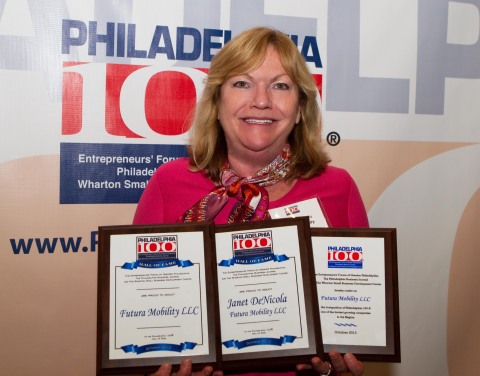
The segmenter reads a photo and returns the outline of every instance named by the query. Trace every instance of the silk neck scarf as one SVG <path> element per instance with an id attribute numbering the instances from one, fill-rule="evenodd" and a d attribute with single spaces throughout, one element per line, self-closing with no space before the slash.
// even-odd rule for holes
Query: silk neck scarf
<path id="1" fill-rule="evenodd" d="M 178 220 L 178 222 L 203 222 L 213 220 L 231 197 L 238 200 L 229 214 L 228 223 L 236 223 L 271 219 L 268 211 L 269 201 L 268 191 L 263 187 L 274 185 L 285 177 L 289 169 L 290 163 L 290 146 L 287 144 L 279 155 L 268 165 L 251 176 L 245 177 L 241 177 L 233 170 L 228 162 L 225 164 L 220 173 L 221 185 L 217 186 L 209 193 L 183 214 Z"/>

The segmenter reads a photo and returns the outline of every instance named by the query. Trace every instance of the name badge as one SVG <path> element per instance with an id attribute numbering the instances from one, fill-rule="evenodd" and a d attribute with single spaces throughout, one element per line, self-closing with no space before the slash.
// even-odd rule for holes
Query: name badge
<path id="1" fill-rule="evenodd" d="M 310 219 L 310 226 L 318 228 L 328 228 L 329 226 L 319 201 L 316 197 L 295 203 L 285 206 L 269 210 L 270 215 L 272 219 L 289 218 L 294 218 L 302 216 L 308 216 Z"/>

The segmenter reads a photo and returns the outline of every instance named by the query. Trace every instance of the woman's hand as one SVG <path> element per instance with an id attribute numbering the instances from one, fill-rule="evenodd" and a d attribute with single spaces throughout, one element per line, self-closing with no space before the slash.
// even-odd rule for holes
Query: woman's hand
<path id="1" fill-rule="evenodd" d="M 350 373 L 354 376 L 359 376 L 363 375 L 364 371 L 363 363 L 358 360 L 352 353 L 348 353 L 343 356 L 335 350 L 329 351 L 329 356 L 331 363 L 324 361 L 318 357 L 312 358 L 311 365 L 303 364 L 297 365 L 297 370 L 301 371 L 302 370 L 313 369 L 321 376 L 333 375 L 340 376 Z"/>
<path id="2" fill-rule="evenodd" d="M 168 363 L 163 364 L 152 376 L 221 376 L 224 374 L 218 370 L 214 372 L 213 367 L 209 366 L 204 367 L 201 371 L 196 372 L 192 372 L 192 362 L 188 359 L 184 359 L 181 363 L 178 372 L 172 373 L 172 365 Z"/>

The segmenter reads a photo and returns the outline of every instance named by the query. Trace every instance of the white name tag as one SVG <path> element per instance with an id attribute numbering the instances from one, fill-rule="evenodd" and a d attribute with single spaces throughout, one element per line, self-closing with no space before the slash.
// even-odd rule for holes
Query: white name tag
<path id="1" fill-rule="evenodd" d="M 329 227 L 323 211 L 317 198 L 312 198 L 285 206 L 269 210 L 270 215 L 272 219 L 287 218 L 294 218 L 302 216 L 308 216 L 310 219 L 310 227 Z"/>

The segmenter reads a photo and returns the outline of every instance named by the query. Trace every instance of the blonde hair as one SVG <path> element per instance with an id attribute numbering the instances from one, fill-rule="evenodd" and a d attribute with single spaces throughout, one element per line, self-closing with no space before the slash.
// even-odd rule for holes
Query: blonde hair
<path id="1" fill-rule="evenodd" d="M 190 164 L 193 171 L 204 170 L 207 176 L 214 181 L 218 181 L 220 170 L 227 158 L 227 148 L 224 133 L 217 120 L 218 110 L 217 102 L 222 84 L 230 77 L 246 73 L 261 65 L 266 55 L 267 46 L 273 46 L 279 54 L 282 65 L 289 76 L 298 85 L 301 116 L 300 121 L 293 129 L 288 139 L 291 150 L 291 164 L 287 179 L 303 178 L 307 179 L 316 175 L 326 167 L 330 160 L 321 145 L 321 127 L 322 123 L 320 110 L 317 101 L 317 87 L 305 61 L 295 45 L 287 35 L 277 30 L 266 27 L 256 27 L 245 31 L 238 35 L 226 44 L 213 58 L 211 64 L 201 99 L 198 103 L 190 131 Z"/>

